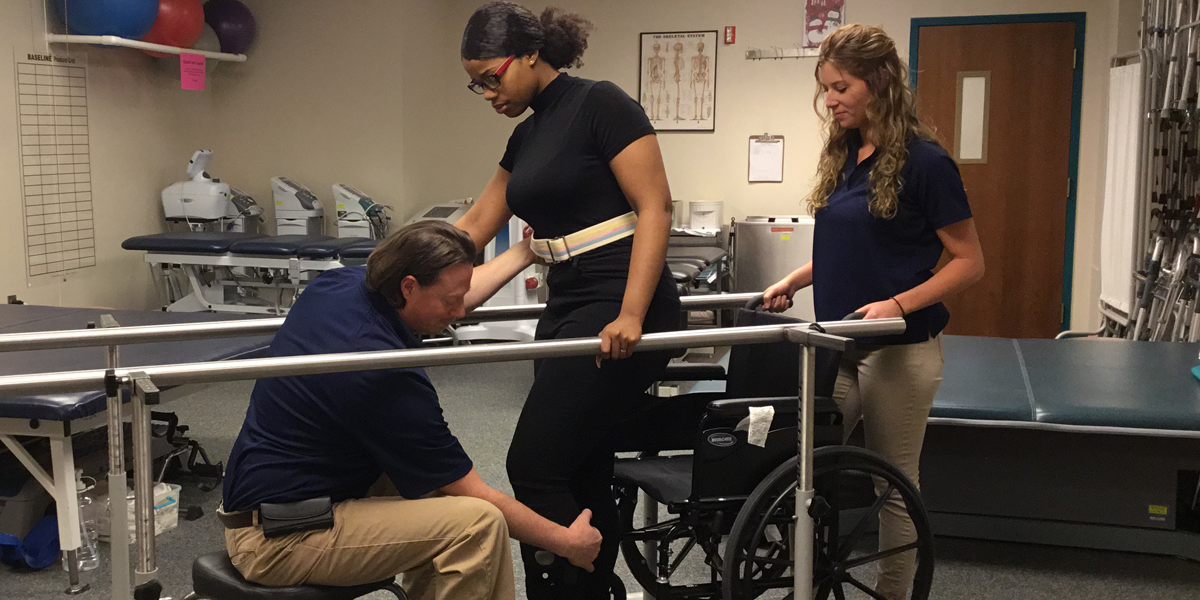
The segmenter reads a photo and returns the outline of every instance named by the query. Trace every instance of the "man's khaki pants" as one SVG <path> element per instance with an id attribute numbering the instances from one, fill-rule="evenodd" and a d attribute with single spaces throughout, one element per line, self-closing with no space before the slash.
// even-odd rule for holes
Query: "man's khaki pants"
<path id="1" fill-rule="evenodd" d="M 307 585 L 350 586 L 378 581 L 403 573 L 403 585 L 412 600 L 474 599 L 512 600 L 515 596 L 508 528 L 501 512 L 490 503 L 476 498 L 447 496 L 408 500 L 397 497 L 372 497 L 342 502 L 334 507 L 335 526 L 330 530 L 298 533 L 268 540 L 259 526 L 225 530 L 226 542 L 231 561 L 247 580 L 268 586 Z"/>
<path id="2" fill-rule="evenodd" d="M 919 488 L 919 464 L 928 416 L 941 379 L 944 361 L 942 340 L 940 335 L 922 343 L 884 347 L 869 351 L 855 350 L 844 354 L 833 396 L 844 416 L 845 436 L 848 437 L 859 420 L 863 421 L 867 448 L 883 456 L 900 469 Z M 893 493 L 879 514 L 879 551 L 916 542 L 916 532 L 899 493 Z M 875 591 L 890 600 L 904 600 L 915 572 L 915 553 L 910 551 L 880 561 Z M 876 479 L 876 494 L 882 494 L 886 488 Z"/>

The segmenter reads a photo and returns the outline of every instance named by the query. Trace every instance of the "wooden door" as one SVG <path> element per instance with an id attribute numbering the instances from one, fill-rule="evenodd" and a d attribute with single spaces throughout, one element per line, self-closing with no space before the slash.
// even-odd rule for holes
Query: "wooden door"
<path id="1" fill-rule="evenodd" d="M 1061 331 L 1064 312 L 1063 285 L 1070 178 L 1069 168 L 1075 40 L 1075 22 L 924 26 L 919 29 L 917 86 L 918 116 L 936 128 L 939 140 L 957 160 L 960 156 L 955 150 L 959 113 L 972 112 L 961 106 L 963 76 L 988 78 L 983 133 L 985 152 L 981 161 L 961 161 L 959 166 L 974 216 L 986 262 L 986 277 L 965 292 L 945 302 L 952 315 L 946 333 L 965 335 L 1048 338 Z M 978 132 L 979 125 L 962 127 Z"/>

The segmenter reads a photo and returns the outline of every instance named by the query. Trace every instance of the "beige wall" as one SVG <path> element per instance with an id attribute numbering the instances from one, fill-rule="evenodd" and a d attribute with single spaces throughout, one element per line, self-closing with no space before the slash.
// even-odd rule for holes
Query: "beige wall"
<path id="1" fill-rule="evenodd" d="M 477 195 L 495 168 L 509 133 L 518 121 L 496 117 L 487 104 L 463 88 L 466 78 L 457 59 L 462 26 L 481 0 L 357 0 L 353 2 L 246 0 L 259 23 L 259 38 L 246 64 L 222 63 L 209 79 L 209 92 L 181 92 L 168 66 L 128 49 L 91 49 L 90 104 L 100 266 L 59 284 L 26 289 L 23 264 L 0 263 L 0 291 L 51 304 L 103 304 L 134 308 L 151 307 L 153 292 L 140 258 L 118 248 L 125 236 L 162 230 L 157 191 L 183 175 L 182 167 L 193 148 L 213 149 L 212 174 L 253 194 L 270 211 L 269 176 L 286 174 L 308 185 L 326 203 L 329 232 L 334 230 L 329 188 L 334 181 L 352 184 L 393 207 L 402 220 L 430 202 Z M 683 200 L 724 200 L 726 218 L 755 214 L 796 214 L 808 187 L 820 142 L 812 107 L 812 59 L 748 62 L 742 55 L 750 47 L 789 46 L 802 35 L 803 3 L 791 0 L 665 0 L 658 2 L 563 0 L 555 4 L 585 14 L 598 25 L 579 76 L 612 80 L 631 92 L 637 87 L 638 32 L 738 28 L 738 44 L 719 47 L 716 132 L 660 134 L 674 197 Z M 907 55 L 911 17 L 1086 11 L 1087 15 L 1084 97 L 1077 209 L 1073 322 L 1078 327 L 1093 323 L 1102 174 L 1108 56 L 1128 43 L 1136 0 L 1012 0 L 852 0 L 849 19 L 881 25 L 893 35 L 903 56 Z M 0 249 L 20 257 L 20 193 L 13 119 L 0 119 L 0 130 L 11 143 L 0 145 L 0 205 L 9 215 L 0 221 Z M 787 136 L 784 184 L 746 183 L 746 139 L 763 131 Z M 7 9 L 0 30 L 14 47 L 35 42 L 42 33 L 29 8 L 41 0 L 0 0 Z M 0 109 L 12 113 L 12 62 L 0 59 Z M 536 11 L 546 3 L 529 2 Z"/>
<path id="2" fill-rule="evenodd" d="M 455 170 L 445 162 L 451 145 L 436 130 L 420 124 L 444 122 L 452 116 L 441 109 L 439 94 L 430 92 L 448 84 L 447 69 L 457 63 L 456 57 L 427 50 L 446 37 L 443 2 L 378 0 L 348 2 L 248 0 L 258 24 L 258 39 L 246 64 L 222 64 L 215 75 L 212 113 L 193 133 L 196 146 L 214 149 L 213 174 L 250 193 L 267 209 L 268 230 L 273 230 L 270 176 L 287 175 L 309 187 L 325 205 L 327 233 L 335 234 L 336 220 L 329 189 L 333 183 L 348 183 L 395 209 L 396 218 L 406 218 L 429 199 L 431 182 L 455 178 Z"/>
<path id="3" fill-rule="evenodd" d="M 124 238 L 165 230 L 158 195 L 162 188 L 184 177 L 187 159 L 196 148 L 213 149 L 212 175 L 251 193 L 267 210 L 267 231 L 273 231 L 269 177 L 286 174 L 306 184 L 326 203 L 330 233 L 335 226 L 330 191 L 332 182 L 349 183 L 394 206 L 402 219 L 429 202 L 422 200 L 409 207 L 404 198 L 429 196 L 429 182 L 442 180 L 451 142 L 432 138 L 404 147 L 406 132 L 423 122 L 442 118 L 438 97 L 428 91 L 449 84 L 448 67 L 458 68 L 456 55 L 427 53 L 426 48 L 445 37 L 442 1 L 428 0 L 335 3 L 313 1 L 248 1 L 259 25 L 259 37 L 247 63 L 221 63 L 209 76 L 206 92 L 180 91 L 177 69 L 171 59 L 155 59 L 131 49 L 84 47 L 89 63 L 89 113 L 98 265 L 58 279 L 28 285 L 23 256 L 22 200 L 15 116 L 0 121 L 0 186 L 0 251 L 13 259 L 0 262 L 0 295 L 16 294 L 27 303 L 144 309 L 158 307 L 159 299 L 141 254 L 119 249 Z M 45 49 L 42 0 L 0 0 L 0 40 L 0 112 L 15 115 L 11 50 Z M 412 85 L 402 85 L 405 65 L 413 72 Z M 427 176 L 407 177 L 406 170 Z"/>
<path id="4" fill-rule="evenodd" d="M 1139 0 L 1119 0 L 1116 10 L 1116 53 L 1123 53 L 1137 50 L 1140 46 L 1141 13 L 1143 2 Z"/>
<path id="5" fill-rule="evenodd" d="M 124 308 L 150 308 L 158 303 L 149 275 L 149 268 L 139 255 L 119 249 L 120 242 L 131 235 L 159 231 L 162 225 L 158 191 L 184 174 L 190 143 L 180 134 L 183 116 L 204 110 L 201 97 L 179 90 L 179 81 L 158 60 L 131 49 L 86 47 L 73 49 L 86 53 L 89 66 L 88 105 L 97 265 L 53 280 L 27 281 L 24 253 L 23 206 L 14 80 L 14 52 L 46 51 L 42 0 L 0 0 L 0 116 L 0 214 L 0 255 L 0 296 L 17 295 L 28 303 L 76 306 L 104 306 Z"/>
<path id="6" fill-rule="evenodd" d="M 804 3 L 790 0 L 751 0 L 735 3 L 718 0 L 667 0 L 652 3 L 591 0 L 561 0 L 553 4 L 582 13 L 597 25 L 580 76 L 614 81 L 628 91 L 637 93 L 638 32 L 720 29 L 728 25 L 737 26 L 737 44 L 719 47 L 715 133 L 663 133 L 659 135 L 674 198 L 682 200 L 725 201 L 725 219 L 753 214 L 796 214 L 809 187 L 821 141 L 811 106 L 814 92 L 813 59 L 747 61 L 743 55 L 747 48 L 791 47 L 802 36 Z M 1108 60 L 1115 51 L 1117 28 L 1118 13 L 1116 0 L 1010 0 L 851 0 L 848 4 L 848 20 L 881 25 L 893 36 L 903 57 L 908 55 L 911 17 L 926 17 L 1061 12 L 1087 12 L 1087 25 L 1072 306 L 1073 326 L 1081 327 L 1098 321 L 1094 307 L 1099 285 L 1095 270 L 1103 179 Z M 457 92 L 449 98 L 454 119 L 446 122 L 459 135 L 471 134 L 478 142 L 456 154 L 462 169 L 463 194 L 482 187 L 502 152 L 505 139 L 514 123 L 497 117 L 482 100 Z M 781 184 L 751 184 L 746 181 L 747 137 L 767 132 L 786 136 L 785 181 Z M 452 16 L 461 25 L 479 3 L 475 0 L 457 0 Z M 454 52 L 458 41 L 447 39 L 444 52 Z M 540 11 L 548 2 L 527 2 L 528 7 Z"/>

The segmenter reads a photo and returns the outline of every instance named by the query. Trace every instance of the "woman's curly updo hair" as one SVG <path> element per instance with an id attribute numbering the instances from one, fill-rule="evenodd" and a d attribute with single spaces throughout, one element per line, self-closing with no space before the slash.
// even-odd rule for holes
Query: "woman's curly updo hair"
<path id="1" fill-rule="evenodd" d="M 876 143 L 875 162 L 869 177 L 870 195 L 869 209 L 872 216 L 889 219 L 896 215 L 899 205 L 898 194 L 903 185 L 900 172 L 908 157 L 907 143 L 915 138 L 937 142 L 934 130 L 917 118 L 915 111 L 915 95 L 908 85 L 908 68 L 899 57 L 893 40 L 880 27 L 855 24 L 841 26 L 822 41 L 814 74 L 817 82 L 814 107 L 824 124 L 824 146 L 819 159 L 815 185 L 808 199 L 811 213 L 828 205 L 828 199 L 840 182 L 847 157 L 847 141 L 852 133 L 841 127 L 823 104 L 825 91 L 820 80 L 821 67 L 827 63 L 866 82 L 870 97 L 866 109 L 870 129 L 861 133 L 872 137 Z"/>
<path id="2" fill-rule="evenodd" d="M 587 47 L 587 39 L 594 25 L 579 14 L 567 12 L 555 7 L 547 7 L 538 18 L 528 9 L 513 2 L 498 1 L 488 3 L 477 9 L 470 18 L 464 31 L 461 47 L 461 59 L 466 60 L 482 60 L 512 56 L 525 56 L 537 51 L 542 60 L 557 70 L 582 66 L 581 58 Z"/>

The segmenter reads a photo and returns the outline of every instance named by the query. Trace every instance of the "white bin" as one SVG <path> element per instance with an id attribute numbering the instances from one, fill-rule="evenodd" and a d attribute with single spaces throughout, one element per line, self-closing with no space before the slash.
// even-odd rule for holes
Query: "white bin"
<path id="1" fill-rule="evenodd" d="M 178 526 L 178 502 L 181 486 L 167 483 L 158 483 L 154 489 L 154 508 L 155 536 L 160 535 L 166 531 L 173 529 Z M 99 500 L 103 510 L 99 511 L 98 524 L 98 536 L 101 542 L 108 542 L 111 528 L 108 497 L 104 497 Z M 131 544 L 135 542 L 135 509 L 133 492 L 129 490 L 127 498 L 127 520 L 129 540 Z"/>
<path id="2" fill-rule="evenodd" d="M 723 218 L 723 201 L 707 202 L 700 202 L 694 201 L 690 203 L 690 217 L 689 228 L 695 230 L 720 230 Z"/>

